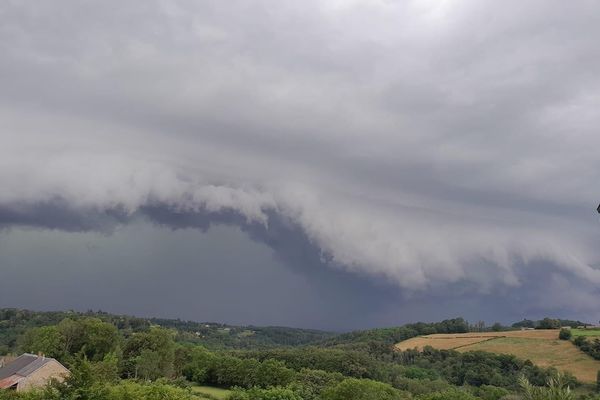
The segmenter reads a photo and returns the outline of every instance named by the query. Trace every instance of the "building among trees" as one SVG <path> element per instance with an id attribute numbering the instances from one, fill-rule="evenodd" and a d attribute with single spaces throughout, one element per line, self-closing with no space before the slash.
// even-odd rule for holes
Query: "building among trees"
<path id="1" fill-rule="evenodd" d="M 53 358 L 44 357 L 43 355 L 36 355 L 26 353 L 15 359 L 0 366 L 0 389 L 9 389 L 19 391 L 25 391 L 34 388 L 39 388 L 43 387 L 53 379 L 59 381 L 63 381 L 71 372 L 59 362 Z"/>

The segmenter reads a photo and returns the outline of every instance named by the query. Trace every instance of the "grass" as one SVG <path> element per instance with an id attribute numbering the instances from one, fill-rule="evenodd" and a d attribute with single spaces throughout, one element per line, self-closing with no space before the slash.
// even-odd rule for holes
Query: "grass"
<path id="1" fill-rule="evenodd" d="M 458 337 L 438 338 L 427 336 L 420 336 L 399 343 L 395 346 L 399 350 L 406 350 L 416 348 L 421 350 L 426 346 L 431 346 L 437 349 L 442 349 L 446 350 L 455 349 L 481 342 L 481 341 L 490 340 L 490 338 L 480 337 Z"/>
<path id="2" fill-rule="evenodd" d="M 573 337 L 581 336 L 592 337 L 596 336 L 600 337 L 600 329 L 595 328 L 592 328 L 588 329 L 571 329 L 571 330 Z"/>
<path id="3" fill-rule="evenodd" d="M 498 338 L 493 340 L 458 349 L 458 351 L 462 351 L 481 350 L 496 353 L 501 353 L 512 354 L 523 359 L 529 359 L 537 365 L 544 367 L 554 367 L 562 371 L 567 371 L 571 373 L 581 381 L 590 383 L 595 381 L 597 372 L 600 368 L 600 361 L 595 360 L 575 347 L 571 342 L 559 340 L 551 340 L 531 338 Z"/>
<path id="4" fill-rule="evenodd" d="M 600 368 L 600 361 L 594 359 L 582 352 L 569 341 L 558 340 L 558 330 L 536 330 L 532 331 L 521 331 L 451 334 L 441 334 L 422 336 L 398 343 L 396 347 L 400 350 L 418 347 L 420 349 L 427 345 L 440 349 L 454 349 L 461 352 L 473 351 L 478 350 L 496 353 L 512 354 L 522 359 L 529 359 L 537 365 L 544 367 L 554 367 L 562 371 L 569 371 L 582 382 L 590 383 L 595 382 L 597 372 Z"/>
<path id="5" fill-rule="evenodd" d="M 416 337 L 399 343 L 395 346 L 399 350 L 405 350 L 415 348 L 421 349 L 428 345 L 438 349 L 456 349 L 497 338 L 506 337 L 521 338 L 533 338 L 551 340 L 558 338 L 559 330 L 529 330 L 523 331 L 520 330 L 516 331 L 492 332 L 473 332 L 461 334 L 435 334 Z"/>
<path id="6" fill-rule="evenodd" d="M 216 399 L 218 400 L 222 400 L 226 399 L 231 392 L 225 389 L 207 386 L 192 386 L 193 392 L 198 395 L 202 399 L 212 400 Z"/>

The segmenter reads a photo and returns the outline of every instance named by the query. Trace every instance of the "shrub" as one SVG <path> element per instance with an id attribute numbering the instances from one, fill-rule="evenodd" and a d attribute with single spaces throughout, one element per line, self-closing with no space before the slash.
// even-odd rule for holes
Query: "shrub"
<path id="1" fill-rule="evenodd" d="M 433 393 L 417 397 L 420 400 L 477 400 L 479 399 L 467 391 L 456 388 L 452 388 L 444 391 L 438 392 Z"/>
<path id="2" fill-rule="evenodd" d="M 387 384 L 366 379 L 347 378 L 343 381 L 334 387 L 325 390 L 322 396 L 323 400 L 400 400 L 410 398 L 410 394 L 398 390 Z"/>
<path id="3" fill-rule="evenodd" d="M 331 373 L 320 370 L 302 369 L 296 374 L 294 382 L 287 386 L 289 388 L 305 400 L 313 400 L 319 398 L 322 392 L 326 389 L 336 385 L 345 379 L 343 375 L 338 373 Z"/>
<path id="4" fill-rule="evenodd" d="M 574 340 L 574 344 L 579 347 L 580 347 L 586 343 L 587 341 L 585 337 L 583 336 L 577 336 Z"/>
<path id="5" fill-rule="evenodd" d="M 488 385 L 482 385 L 482 386 L 474 390 L 474 394 L 478 397 L 484 400 L 496 400 L 505 399 L 503 398 L 511 393 L 504 388 Z"/>
<path id="6" fill-rule="evenodd" d="M 574 400 L 575 396 L 566 383 L 563 375 L 559 374 L 554 378 L 550 378 L 547 383 L 547 386 L 541 387 L 531 385 L 527 379 L 522 376 L 519 381 L 523 394 L 523 400 Z"/>
<path id="7" fill-rule="evenodd" d="M 254 388 L 247 390 L 235 389 L 228 398 L 228 400 L 304 400 L 292 390 L 287 388 L 275 388 L 265 389 Z"/>
<path id="8" fill-rule="evenodd" d="M 406 391 L 416 396 L 421 395 L 437 392 L 445 391 L 451 387 L 451 385 L 445 381 L 440 379 L 434 380 L 426 380 L 412 379 L 401 377 L 394 380 L 393 385 L 395 388 Z"/>
<path id="9" fill-rule="evenodd" d="M 436 379 L 437 375 L 435 371 L 422 368 L 418 367 L 407 367 L 403 374 L 406 378 L 423 380 L 427 379 L 429 380 Z"/>
<path id="10" fill-rule="evenodd" d="M 125 381 L 117 385 L 106 387 L 106 394 L 89 398 L 112 400 L 127 400 L 134 399 L 157 400 L 195 400 L 198 398 L 188 390 L 161 383 L 155 383 L 143 384 Z"/>
<path id="11" fill-rule="evenodd" d="M 572 336 L 572 334 L 571 330 L 566 328 L 562 328 L 559 333 L 559 339 L 562 340 L 570 340 Z"/>

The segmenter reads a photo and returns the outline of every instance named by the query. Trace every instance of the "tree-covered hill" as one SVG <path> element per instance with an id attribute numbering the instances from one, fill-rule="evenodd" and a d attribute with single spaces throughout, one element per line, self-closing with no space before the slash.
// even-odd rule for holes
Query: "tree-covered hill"
<path id="1" fill-rule="evenodd" d="M 77 319 L 91 317 L 113 324 L 124 336 L 128 336 L 135 332 L 147 331 L 151 326 L 159 326 L 176 330 L 176 341 L 200 344 L 209 348 L 223 348 L 244 349 L 283 346 L 295 346 L 316 343 L 334 337 L 335 333 L 316 330 L 281 327 L 268 327 L 238 326 L 214 323 L 187 321 L 178 319 L 142 318 L 124 315 L 117 315 L 99 311 L 78 312 L 74 311 L 34 311 L 10 308 L 0 309 L 0 353 L 16 349 L 19 336 L 29 329 L 42 326 L 55 325 L 66 318 Z"/>
<path id="2" fill-rule="evenodd" d="M 514 328 L 523 328 L 546 329 L 556 329 L 567 326 L 572 328 L 576 328 L 580 326 L 588 326 L 592 325 L 592 324 L 576 320 L 561 319 L 555 318 L 549 318 L 547 317 L 540 320 L 536 320 L 524 319 L 521 321 L 513 323 L 512 326 Z"/>
<path id="3" fill-rule="evenodd" d="M 251 326 L 237 326 L 214 323 L 202 323 L 191 321 L 152 318 L 148 320 L 151 324 L 178 330 L 178 339 L 183 342 L 197 343 L 212 348 L 243 348 L 289 346 L 296 346 L 317 343 L 337 335 L 336 333 L 317 330 L 272 326 L 263 327 Z"/>
<path id="4" fill-rule="evenodd" d="M 455 318 L 433 323 L 418 322 L 397 327 L 381 328 L 349 332 L 338 335 L 324 340 L 321 344 L 325 346 L 363 346 L 370 343 L 377 343 L 389 346 L 399 342 L 416 336 L 439 333 L 464 333 L 469 331 L 469 324 L 462 318 Z"/>
<path id="5" fill-rule="evenodd" d="M 228 400 L 347 400 L 400 399 L 429 400 L 499 400 L 505 396 L 518 394 L 521 379 L 539 387 L 556 374 L 555 370 L 540 367 L 514 356 L 477 351 L 464 353 L 433 349 L 398 351 L 392 345 L 403 338 L 432 333 L 463 333 L 470 327 L 461 317 L 436 323 L 417 323 L 394 328 L 366 330 L 337 335 L 328 332 L 278 327 L 239 327 L 220 324 L 114 315 L 102 312 L 39 312 L 4 308 L 0 312 L 0 337 L 4 351 L 40 353 L 57 359 L 73 372 L 66 382 L 36 393 L 24 395 L 0 391 L 0 400 L 77 400 L 194 399 L 199 397 L 188 386 L 217 387 L 230 390 Z M 563 382 L 574 388 L 578 382 L 571 376 L 563 376 Z"/>

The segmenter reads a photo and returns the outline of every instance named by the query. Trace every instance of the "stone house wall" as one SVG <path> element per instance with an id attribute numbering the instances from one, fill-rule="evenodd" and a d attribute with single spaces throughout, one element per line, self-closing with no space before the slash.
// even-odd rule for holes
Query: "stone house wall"
<path id="1" fill-rule="evenodd" d="M 50 382 L 51 379 L 55 379 L 62 382 L 69 375 L 69 371 L 57 361 L 53 360 L 40 368 L 19 383 L 17 387 L 17 391 L 25 391 L 34 388 L 39 388 L 43 387 Z"/>

